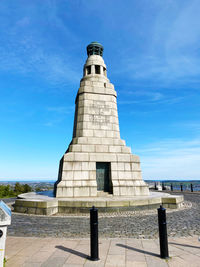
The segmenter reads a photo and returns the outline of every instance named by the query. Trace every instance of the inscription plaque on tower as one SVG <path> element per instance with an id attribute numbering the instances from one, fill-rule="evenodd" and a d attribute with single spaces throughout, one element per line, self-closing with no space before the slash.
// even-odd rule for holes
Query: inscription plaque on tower
<path id="1" fill-rule="evenodd" d="M 71 142 L 66 152 L 60 162 L 58 181 L 55 183 L 54 190 L 56 197 L 60 198 L 69 197 L 97 197 L 103 192 L 117 196 L 142 196 L 149 195 L 148 187 L 141 177 L 140 161 L 137 155 L 132 154 L 130 148 L 125 145 L 125 141 L 120 138 L 117 104 L 116 100 L 117 96 L 115 89 L 107 77 L 107 69 L 102 57 L 103 53 L 103 46 L 96 42 L 92 42 L 87 48 L 88 57 L 84 66 L 84 74 L 81 80 L 75 103 L 76 105 L 74 122 L 73 137 Z"/>

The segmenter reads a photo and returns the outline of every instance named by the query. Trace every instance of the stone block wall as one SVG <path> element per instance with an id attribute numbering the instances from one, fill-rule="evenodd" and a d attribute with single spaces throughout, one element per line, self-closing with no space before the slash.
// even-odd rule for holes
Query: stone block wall
<path id="1" fill-rule="evenodd" d="M 118 196 L 129 196 L 148 195 L 148 188 L 142 179 L 140 165 L 140 161 L 138 156 L 131 154 L 131 149 L 125 145 L 125 141 L 120 139 L 119 123 L 118 118 L 116 98 L 116 93 L 113 86 L 107 80 L 103 79 L 103 81 L 94 84 L 94 81 L 82 81 L 81 86 L 78 92 L 76 100 L 76 111 L 73 137 L 72 141 L 64 157 L 63 166 L 61 176 L 61 181 L 57 187 L 57 197 L 62 197 L 97 196 L 96 167 L 96 162 L 111 162 L 111 178 L 113 190 L 113 195 Z"/>
<path id="2" fill-rule="evenodd" d="M 57 197 L 80 197 L 97 196 L 96 165 L 97 162 L 108 162 L 110 165 L 110 177 L 112 185 L 112 193 L 116 196 L 130 196 L 149 195 L 148 187 L 142 179 L 139 156 L 131 154 L 131 149 L 125 145 L 125 141 L 120 139 L 120 133 L 117 106 L 117 95 L 113 85 L 109 81 L 107 77 L 101 71 L 101 75 L 94 73 L 94 65 L 99 64 L 105 69 L 106 67 L 101 56 L 90 56 L 84 66 L 87 67 L 93 64 L 91 68 L 91 74 L 87 75 L 87 71 L 84 71 L 85 75 L 80 83 L 80 87 L 77 94 L 76 101 L 76 108 L 74 121 L 73 138 L 64 156 L 60 166 L 59 177 L 55 190 Z"/>

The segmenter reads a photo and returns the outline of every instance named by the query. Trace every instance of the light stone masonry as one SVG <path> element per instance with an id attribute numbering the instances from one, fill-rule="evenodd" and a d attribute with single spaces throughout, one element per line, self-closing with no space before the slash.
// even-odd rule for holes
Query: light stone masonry
<path id="1" fill-rule="evenodd" d="M 149 195 L 148 187 L 144 182 L 142 178 L 140 166 L 140 160 L 138 156 L 131 154 L 131 150 L 120 137 L 119 123 L 116 98 L 117 94 L 113 86 L 107 78 L 106 66 L 102 57 L 96 54 L 91 54 L 88 58 L 84 66 L 84 76 L 81 80 L 79 89 L 76 98 L 76 106 L 74 122 L 73 138 L 66 152 L 60 162 L 58 180 L 55 184 L 55 194 L 57 198 L 74 197 L 86 197 L 90 196 L 97 197 L 99 192 L 104 191 L 115 196 L 142 196 Z"/>

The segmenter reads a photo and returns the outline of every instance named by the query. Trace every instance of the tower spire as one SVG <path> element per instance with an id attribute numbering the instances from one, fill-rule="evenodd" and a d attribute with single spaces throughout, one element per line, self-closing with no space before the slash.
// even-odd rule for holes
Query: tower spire
<path id="1" fill-rule="evenodd" d="M 103 56 L 103 47 L 100 43 L 96 42 L 91 42 L 87 47 L 87 53 L 88 57 L 92 55 L 96 55 Z"/>

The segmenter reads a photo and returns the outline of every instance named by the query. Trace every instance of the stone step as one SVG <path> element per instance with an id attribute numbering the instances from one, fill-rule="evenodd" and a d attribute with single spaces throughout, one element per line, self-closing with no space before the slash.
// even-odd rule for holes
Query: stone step
<path id="1" fill-rule="evenodd" d="M 107 192 L 102 191 L 98 191 L 97 194 L 98 197 L 106 197 L 113 196 Z"/>

